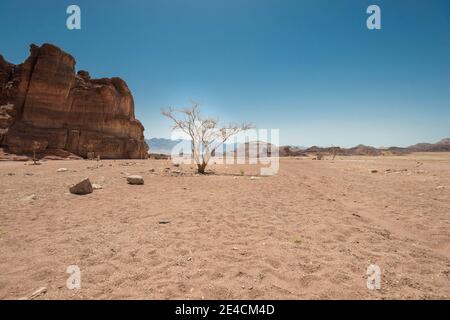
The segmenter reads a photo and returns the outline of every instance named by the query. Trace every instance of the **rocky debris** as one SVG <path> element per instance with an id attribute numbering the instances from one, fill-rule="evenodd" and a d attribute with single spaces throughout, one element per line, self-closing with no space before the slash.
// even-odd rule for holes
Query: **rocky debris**
<path id="1" fill-rule="evenodd" d="M 31 155 L 34 150 L 39 158 L 43 154 L 67 152 L 83 157 L 122 158 L 147 158 L 148 147 L 144 139 L 142 124 L 135 118 L 133 97 L 126 83 L 120 78 L 91 79 L 88 73 L 84 71 L 75 74 L 75 58 L 54 45 L 44 43 L 41 47 L 31 44 L 29 57 L 21 65 L 14 65 L 7 62 L 0 55 L 0 146 L 4 146 L 9 153 Z"/>
<path id="2" fill-rule="evenodd" d="M 69 193 L 80 195 L 85 195 L 93 192 L 93 188 L 89 178 L 86 178 L 76 184 L 71 186 L 69 190 L 71 192 Z"/>
<path id="3" fill-rule="evenodd" d="M 142 176 L 136 175 L 129 175 L 128 177 L 127 175 L 127 180 L 128 184 L 135 185 L 143 185 L 144 183 L 144 178 L 143 180 Z"/>
<path id="4" fill-rule="evenodd" d="M 69 170 L 66 168 L 60 168 L 56 170 L 58 171 L 56 172 L 60 172 L 58 173 L 62 172 L 66 172 Z"/>
<path id="5" fill-rule="evenodd" d="M 98 184 L 92 184 L 93 191 L 94 190 L 99 190 L 104 188 L 100 185 Z"/>

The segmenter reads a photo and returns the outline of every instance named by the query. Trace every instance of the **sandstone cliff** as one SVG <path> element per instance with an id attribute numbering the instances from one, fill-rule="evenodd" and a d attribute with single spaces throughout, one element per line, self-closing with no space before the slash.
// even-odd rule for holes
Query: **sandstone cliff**
<path id="1" fill-rule="evenodd" d="M 36 147 L 38 153 L 53 153 L 70 152 L 84 157 L 93 152 L 103 158 L 146 158 L 148 147 L 144 139 L 142 124 L 135 118 L 133 97 L 125 82 L 119 78 L 91 79 L 87 71 L 79 71 L 76 75 L 74 58 L 57 47 L 50 44 L 45 44 L 40 47 L 31 44 L 29 57 L 23 64 L 15 65 L 8 63 L 0 54 L 0 146 L 5 147 L 9 152 L 19 154 L 30 154 Z"/>

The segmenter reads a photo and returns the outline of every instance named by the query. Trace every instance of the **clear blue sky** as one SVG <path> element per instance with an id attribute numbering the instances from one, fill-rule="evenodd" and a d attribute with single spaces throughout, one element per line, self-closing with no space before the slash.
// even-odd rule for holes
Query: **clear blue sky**
<path id="1" fill-rule="evenodd" d="M 160 115 L 160 108 L 170 105 L 178 107 L 189 105 L 190 99 L 200 102 L 205 113 L 219 117 L 222 121 L 249 121 L 261 128 L 279 128 L 281 143 L 306 146 L 315 145 L 335 145 L 350 146 L 362 143 L 376 146 L 407 145 L 422 141 L 434 142 L 450 135 L 450 1 L 424 0 L 367 1 L 363 0 L 213 0 L 128 0 L 50 1 L 0 0 L 0 53 L 11 62 L 20 63 L 28 56 L 28 44 L 55 43 L 77 59 L 77 69 L 89 70 L 93 77 L 119 76 L 126 80 L 134 96 L 137 117 L 144 123 L 146 137 L 170 137 L 170 123 Z M 66 30 L 66 9 L 69 4 L 79 4 L 82 12 L 82 31 Z M 366 27 L 366 8 L 371 4 L 380 5 L 382 12 L 382 31 L 369 31 Z"/>

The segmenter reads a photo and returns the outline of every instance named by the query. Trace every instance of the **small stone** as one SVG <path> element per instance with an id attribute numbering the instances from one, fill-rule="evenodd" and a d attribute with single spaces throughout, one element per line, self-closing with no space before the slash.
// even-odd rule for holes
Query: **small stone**
<path id="1" fill-rule="evenodd" d="M 378 173 L 378 170 L 374 169 L 373 170 L 372 168 L 371 173 Z"/>
<path id="2" fill-rule="evenodd" d="M 159 224 L 169 224 L 170 222 L 170 220 L 166 219 L 161 219 L 159 222 Z"/>
<path id="3" fill-rule="evenodd" d="M 57 172 L 66 172 L 69 170 L 66 168 L 61 168 L 57 169 Z"/>
<path id="4" fill-rule="evenodd" d="M 260 178 L 261 177 L 251 176 L 250 180 L 259 180 Z"/>
<path id="5" fill-rule="evenodd" d="M 83 195 L 85 195 L 93 192 L 93 188 L 89 179 L 90 178 L 85 178 L 80 182 L 76 184 L 71 186 L 69 190 L 72 194 Z"/>
<path id="6" fill-rule="evenodd" d="M 136 175 L 131 175 L 127 177 L 127 182 L 132 185 L 143 185 L 144 183 L 144 178 L 143 180 L 142 176 Z"/>
<path id="7" fill-rule="evenodd" d="M 94 190 L 98 190 L 102 189 L 102 186 L 98 184 L 92 184 L 93 191 Z"/>
<path id="8" fill-rule="evenodd" d="M 444 189 L 444 186 L 437 186 L 436 189 L 439 190 Z"/>

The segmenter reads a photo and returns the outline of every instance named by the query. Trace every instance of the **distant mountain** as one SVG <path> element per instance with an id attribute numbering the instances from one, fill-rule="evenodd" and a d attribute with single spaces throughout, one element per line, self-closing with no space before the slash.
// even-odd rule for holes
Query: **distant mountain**
<path id="1" fill-rule="evenodd" d="M 405 148 L 401 147 L 377 148 L 360 144 L 352 148 L 332 147 L 323 147 L 313 146 L 308 148 L 304 148 L 293 146 L 280 146 L 278 149 L 280 157 L 295 157 L 324 154 L 344 156 L 359 155 L 375 156 L 384 155 L 400 155 L 415 152 L 441 152 L 450 151 L 450 138 L 446 138 L 436 143 L 419 143 Z M 260 153 L 272 153 L 276 150 L 276 146 L 266 142 L 255 141 L 244 143 L 232 143 L 226 145 L 226 151 L 229 152 L 248 155 L 250 151 L 254 154 Z M 146 141 L 150 147 L 149 153 L 158 154 L 165 154 L 170 155 L 173 148 L 181 142 L 186 150 L 185 153 L 190 153 L 190 142 L 187 140 L 174 140 L 162 138 L 153 138 Z M 219 151 L 224 149 L 219 147 Z"/>
<path id="2" fill-rule="evenodd" d="M 450 151 L 450 138 L 447 138 L 433 144 L 429 143 L 418 143 L 407 148 L 410 150 L 416 152 L 437 152 Z"/>
<path id="3" fill-rule="evenodd" d="M 441 152 L 450 151 L 450 138 L 446 138 L 436 143 L 420 143 L 405 148 L 401 147 L 377 148 L 360 144 L 352 148 L 330 147 L 320 147 L 314 146 L 301 151 L 302 153 L 307 155 L 328 154 L 333 154 L 342 156 L 359 155 L 377 156 L 380 155 L 400 155 L 415 152 Z M 294 154 L 287 152 L 282 152 L 284 149 L 289 150 L 290 146 L 282 146 L 280 149 L 280 156 L 295 156 Z"/>

